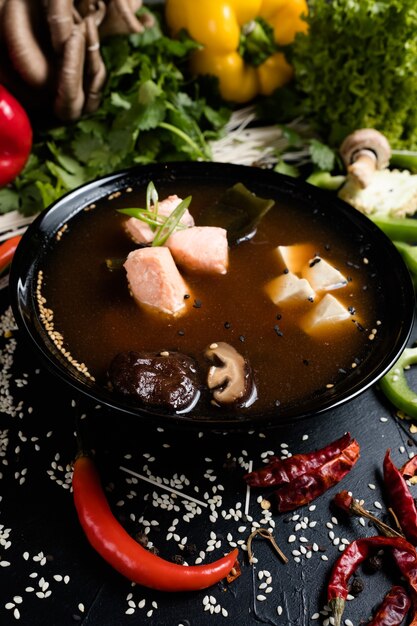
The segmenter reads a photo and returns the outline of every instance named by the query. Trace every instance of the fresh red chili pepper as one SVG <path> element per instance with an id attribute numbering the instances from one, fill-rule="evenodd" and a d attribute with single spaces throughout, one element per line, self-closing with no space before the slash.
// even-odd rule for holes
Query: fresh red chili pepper
<path id="1" fill-rule="evenodd" d="M 359 458 L 359 445 L 356 440 L 352 440 L 349 446 L 343 449 L 340 454 L 322 465 L 317 469 L 310 473 L 303 474 L 289 483 L 278 489 L 274 494 L 280 512 L 289 511 L 309 503 L 340 481 L 352 468 Z"/>
<path id="2" fill-rule="evenodd" d="M 390 450 L 387 450 L 383 464 L 384 478 L 392 508 L 398 520 L 400 526 L 407 540 L 417 546 L 417 511 L 415 503 L 407 484 L 400 471 L 393 463 L 390 456 Z"/>
<path id="3" fill-rule="evenodd" d="M 14 236 L 0 244 L 0 274 L 11 262 L 17 247 L 21 239 L 21 236 Z"/>
<path id="4" fill-rule="evenodd" d="M 9 91 L 0 84 L 0 187 L 3 187 L 13 180 L 21 171 L 25 165 L 30 154 L 32 146 L 32 129 L 30 121 L 26 112 L 21 105 Z"/>
<path id="5" fill-rule="evenodd" d="M 367 624 L 367 626 L 400 626 L 408 612 L 411 602 L 407 592 L 401 585 L 394 585 L 386 595 L 374 616 Z"/>
<path id="6" fill-rule="evenodd" d="M 333 612 L 335 626 L 340 626 L 345 604 L 349 589 L 348 584 L 350 578 L 358 568 L 361 563 L 367 558 L 372 550 L 377 550 L 388 546 L 393 549 L 396 562 L 402 574 L 414 592 L 417 592 L 417 554 L 415 548 L 404 538 L 375 536 L 356 540 L 347 546 L 335 563 L 333 567 L 327 589 L 328 603 Z"/>
<path id="7" fill-rule="evenodd" d="M 256 487 L 276 486 L 290 482 L 302 475 L 311 472 L 341 453 L 341 451 L 351 443 L 351 437 L 348 432 L 340 438 L 319 450 L 303 454 L 298 454 L 282 459 L 276 457 L 272 457 L 267 465 L 245 475 L 244 478 L 249 486 Z"/>
<path id="8" fill-rule="evenodd" d="M 415 456 L 408 460 L 399 470 L 405 479 L 407 479 L 411 478 L 415 476 L 417 472 L 417 455 L 415 455 Z"/>
<path id="9" fill-rule="evenodd" d="M 213 563 L 195 566 L 184 566 L 167 561 L 147 550 L 134 540 L 114 517 L 102 488 L 99 475 L 92 458 L 82 455 L 75 460 L 72 483 L 75 505 L 80 522 L 89 541 L 95 550 L 115 569 L 130 580 L 144 586 L 163 591 L 187 591 L 204 589 L 218 582 L 227 576 L 234 566 L 238 555 L 237 549 Z"/>

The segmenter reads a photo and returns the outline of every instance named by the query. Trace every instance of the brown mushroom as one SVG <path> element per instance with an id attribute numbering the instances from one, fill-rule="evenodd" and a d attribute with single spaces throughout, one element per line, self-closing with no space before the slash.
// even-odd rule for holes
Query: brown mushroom
<path id="1" fill-rule="evenodd" d="M 145 28 L 153 25 L 154 21 L 152 16 L 146 13 L 142 16 L 138 17 L 135 13 L 142 7 L 142 0 L 110 0 L 107 7 L 106 17 L 100 28 L 100 34 L 103 38 L 109 35 L 133 33 L 142 33 Z"/>
<path id="2" fill-rule="evenodd" d="M 340 149 L 340 153 L 349 174 L 362 188 L 368 186 L 375 171 L 383 169 L 387 167 L 389 163 L 391 155 L 391 150 L 390 145 L 386 137 L 381 133 L 375 129 L 369 128 L 364 128 L 358 130 L 347 136 L 341 145 Z"/>
<path id="3" fill-rule="evenodd" d="M 74 21 L 73 18 L 73 4 L 72 0 L 48 0 L 47 5 L 47 21 L 49 25 L 51 41 L 54 51 L 60 54 L 62 51 L 65 43 L 70 36 L 71 35 Z"/>
<path id="4" fill-rule="evenodd" d="M 205 356 L 210 360 L 217 363 L 211 366 L 208 373 L 207 382 L 209 389 L 213 390 L 213 397 L 216 402 L 221 405 L 231 405 L 248 406 L 256 400 L 256 391 L 250 367 L 248 361 L 236 351 L 234 347 L 225 342 L 217 342 L 210 345 L 205 352 Z"/>
<path id="5" fill-rule="evenodd" d="M 52 68 L 48 55 L 49 50 L 44 47 L 45 37 L 45 29 L 42 20 L 43 9 L 38 0 L 8 0 L 2 8 L 2 36 L 12 64 L 15 70 L 27 84 L 37 89 L 44 87 L 50 81 Z"/>
<path id="6" fill-rule="evenodd" d="M 79 24 L 73 24 L 72 33 L 65 43 L 62 59 L 62 63 L 58 80 L 56 97 L 54 104 L 54 110 L 57 117 L 65 121 L 75 120 L 79 118 L 83 109 L 85 99 L 85 95 L 83 89 L 83 72 L 85 56 L 86 43 L 85 22 Z"/>
<path id="7" fill-rule="evenodd" d="M 98 28 L 105 14 L 105 7 L 104 2 L 99 1 L 97 5 L 97 10 L 89 15 L 85 18 L 86 30 L 86 43 L 87 47 L 86 54 L 86 79 L 85 92 L 86 96 L 84 108 L 84 113 L 91 113 L 97 110 L 101 101 L 102 91 L 106 81 L 107 74 L 106 67 L 100 52 L 100 41 Z"/>

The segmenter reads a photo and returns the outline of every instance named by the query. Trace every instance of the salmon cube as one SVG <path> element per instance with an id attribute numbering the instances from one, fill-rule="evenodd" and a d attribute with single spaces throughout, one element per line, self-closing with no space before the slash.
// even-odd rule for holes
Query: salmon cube
<path id="1" fill-rule="evenodd" d="M 140 304 L 170 315 L 176 315 L 185 312 L 185 296 L 190 293 L 188 288 L 178 269 L 168 248 L 162 247 L 147 247 L 137 249 L 129 253 L 124 265 L 130 290 L 135 300 Z"/>
<path id="2" fill-rule="evenodd" d="M 154 238 L 155 232 L 148 224 L 139 219 L 134 217 L 129 217 L 124 223 L 125 230 L 132 240 L 138 244 L 148 244 L 152 242 Z M 158 215 L 165 218 L 169 216 L 177 207 L 182 201 L 182 199 L 176 195 L 170 195 L 165 199 L 158 203 Z M 187 208 L 179 222 L 186 228 L 194 226 L 194 220 Z"/>
<path id="3" fill-rule="evenodd" d="M 177 264 L 187 270 L 205 273 L 218 274 L 227 274 L 229 258 L 228 251 L 227 231 L 221 227 L 202 226 L 200 227 L 193 227 L 177 231 L 170 236 L 165 245 L 169 248 Z"/>

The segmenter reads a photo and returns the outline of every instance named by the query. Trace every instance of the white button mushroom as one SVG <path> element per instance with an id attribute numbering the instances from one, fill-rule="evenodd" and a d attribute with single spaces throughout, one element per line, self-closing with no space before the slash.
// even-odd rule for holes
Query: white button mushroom
<path id="1" fill-rule="evenodd" d="M 390 145 L 386 137 L 374 128 L 363 128 L 356 131 L 346 137 L 340 147 L 340 153 L 349 174 L 357 182 L 360 187 L 365 188 L 370 182 L 375 171 L 384 169 L 388 166 L 391 156 L 391 150 Z"/>

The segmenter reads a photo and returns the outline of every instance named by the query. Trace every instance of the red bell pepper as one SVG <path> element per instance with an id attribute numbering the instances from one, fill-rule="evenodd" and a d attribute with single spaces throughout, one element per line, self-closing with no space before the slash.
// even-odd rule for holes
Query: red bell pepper
<path id="1" fill-rule="evenodd" d="M 0 188 L 6 185 L 15 179 L 25 166 L 31 151 L 33 137 L 31 124 L 28 115 L 22 106 L 6 88 L 0 85 Z"/>

